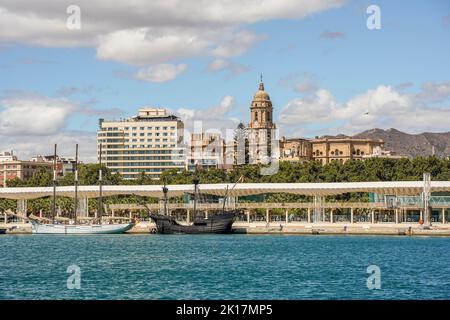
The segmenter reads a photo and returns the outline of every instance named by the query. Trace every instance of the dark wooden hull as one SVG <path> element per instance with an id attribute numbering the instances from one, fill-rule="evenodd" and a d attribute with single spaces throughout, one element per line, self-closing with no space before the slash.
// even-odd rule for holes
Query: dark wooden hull
<path id="1" fill-rule="evenodd" d="M 150 216 L 156 225 L 156 233 L 163 234 L 215 234 L 232 233 L 232 225 L 237 212 L 233 211 L 226 211 L 226 212 L 210 216 L 208 219 L 201 219 L 195 220 L 193 224 L 189 225 L 180 225 L 173 217 L 155 214 L 151 214 Z"/>
<path id="2" fill-rule="evenodd" d="M 7 230 L 6 228 L 0 228 L 0 234 L 5 234 Z"/>

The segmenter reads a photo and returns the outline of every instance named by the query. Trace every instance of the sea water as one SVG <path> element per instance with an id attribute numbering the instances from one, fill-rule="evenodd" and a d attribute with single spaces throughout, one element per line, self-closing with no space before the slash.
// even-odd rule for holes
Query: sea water
<path id="1" fill-rule="evenodd" d="M 345 236 L 245 235 L 126 235 L 0 235 L 0 299 L 450 299 L 450 238 L 416 237 Z"/>

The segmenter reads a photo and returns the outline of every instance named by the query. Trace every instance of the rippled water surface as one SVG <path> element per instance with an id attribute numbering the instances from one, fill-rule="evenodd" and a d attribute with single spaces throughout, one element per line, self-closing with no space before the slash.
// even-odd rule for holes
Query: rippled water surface
<path id="1" fill-rule="evenodd" d="M 49 235 L 1 235 L 0 240 L 0 299 L 450 299 L 450 238 L 329 236 L 231 235 L 101 235 L 79 236 Z M 368 265 L 378 265 L 381 271 L 381 290 L 371 290 L 367 289 Z M 81 273 L 81 289 L 67 289 L 67 268 L 72 265 L 79 266 Z"/>

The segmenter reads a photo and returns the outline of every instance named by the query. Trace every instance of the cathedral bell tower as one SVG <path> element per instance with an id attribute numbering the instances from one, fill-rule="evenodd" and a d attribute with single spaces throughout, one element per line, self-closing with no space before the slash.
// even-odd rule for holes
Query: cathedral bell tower
<path id="1" fill-rule="evenodd" d="M 276 128 L 273 122 L 273 109 L 269 94 L 265 91 L 262 76 L 259 85 L 259 89 L 255 94 L 251 103 L 250 109 L 251 117 L 248 127 L 249 131 L 249 144 L 250 162 L 255 163 L 266 162 L 272 156 L 271 151 L 271 145 L 274 138 L 275 130 Z"/>

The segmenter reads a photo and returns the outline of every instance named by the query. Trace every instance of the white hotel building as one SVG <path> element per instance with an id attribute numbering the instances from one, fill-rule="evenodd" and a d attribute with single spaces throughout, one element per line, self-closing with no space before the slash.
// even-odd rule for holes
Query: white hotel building
<path id="1" fill-rule="evenodd" d="M 173 115 L 168 115 L 165 109 L 145 108 L 138 109 L 138 115 L 127 119 L 119 120 L 99 120 L 99 130 L 97 136 L 97 149 L 98 161 L 101 155 L 102 163 L 114 172 L 119 173 L 126 179 L 132 179 L 137 177 L 143 172 L 153 177 L 151 178 L 158 178 L 163 171 L 169 169 L 181 169 L 185 168 L 185 151 L 182 145 L 183 139 L 184 124 L 179 118 Z M 102 147 L 102 153 L 100 156 L 100 143 Z"/>

